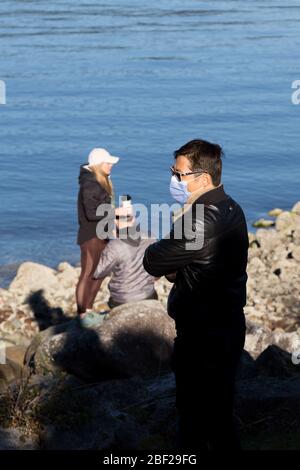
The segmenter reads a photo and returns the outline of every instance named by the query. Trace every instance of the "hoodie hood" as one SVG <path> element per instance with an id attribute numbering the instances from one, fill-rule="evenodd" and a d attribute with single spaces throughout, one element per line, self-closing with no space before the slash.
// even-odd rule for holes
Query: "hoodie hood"
<path id="1" fill-rule="evenodd" d="M 84 164 L 80 166 L 80 171 L 78 179 L 79 184 L 81 185 L 84 181 L 88 180 L 91 181 L 95 181 L 95 177 L 94 173 L 87 168 L 87 164 Z"/>
<path id="2" fill-rule="evenodd" d="M 139 246 L 141 242 L 141 235 L 140 224 L 138 224 L 131 227 L 121 228 L 123 229 L 118 230 L 118 233 L 124 235 L 124 238 L 121 238 L 122 241 L 129 244 L 133 246 Z M 137 231 L 138 235 L 136 238 L 132 235 Z"/>

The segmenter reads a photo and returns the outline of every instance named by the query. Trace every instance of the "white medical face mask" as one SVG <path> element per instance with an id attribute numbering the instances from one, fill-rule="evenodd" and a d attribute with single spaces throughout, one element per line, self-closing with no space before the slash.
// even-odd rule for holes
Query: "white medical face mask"
<path id="1" fill-rule="evenodd" d="M 192 193 L 188 191 L 187 186 L 188 182 L 186 181 L 178 181 L 178 180 L 174 174 L 171 178 L 170 185 L 170 191 L 171 195 L 175 200 L 181 204 L 185 204 L 189 198 L 191 194 Z"/>

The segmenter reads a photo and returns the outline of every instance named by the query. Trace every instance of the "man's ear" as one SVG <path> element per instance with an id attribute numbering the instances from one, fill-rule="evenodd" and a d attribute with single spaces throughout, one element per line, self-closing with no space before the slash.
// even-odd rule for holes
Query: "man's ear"
<path id="1" fill-rule="evenodd" d="M 211 175 L 207 173 L 204 173 L 204 181 L 206 186 L 209 186 L 213 184 L 212 181 Z"/>

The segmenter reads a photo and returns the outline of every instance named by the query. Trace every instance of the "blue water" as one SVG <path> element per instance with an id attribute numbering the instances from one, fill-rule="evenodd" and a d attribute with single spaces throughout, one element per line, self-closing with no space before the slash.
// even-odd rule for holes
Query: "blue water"
<path id="1" fill-rule="evenodd" d="M 0 78 L 7 83 L 7 105 L 0 105 L 0 167 L 1 171 L 0 190 L 0 264 L 11 270 L 21 261 L 32 260 L 54 266 L 63 259 L 73 263 L 79 262 L 79 251 L 76 244 L 77 224 L 76 206 L 78 169 L 94 146 L 105 147 L 122 158 L 112 174 L 117 193 L 130 193 L 137 203 L 171 202 L 168 189 L 173 150 L 196 136 L 223 144 L 226 153 L 223 180 L 225 188 L 244 208 L 249 224 L 275 206 L 287 209 L 300 198 L 299 184 L 300 174 L 299 151 L 300 107 L 291 103 L 291 83 L 300 77 L 299 63 L 300 41 L 300 6 L 298 1 L 261 1 L 131 0 L 51 0 L 0 0 Z"/>

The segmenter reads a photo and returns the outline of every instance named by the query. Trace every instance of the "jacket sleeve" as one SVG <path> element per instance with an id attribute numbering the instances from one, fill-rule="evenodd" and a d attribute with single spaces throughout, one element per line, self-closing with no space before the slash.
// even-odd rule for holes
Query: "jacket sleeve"
<path id="1" fill-rule="evenodd" d="M 147 248 L 144 255 L 143 264 L 146 271 L 153 276 L 158 277 L 167 275 L 173 273 L 182 268 L 194 262 L 196 255 L 199 256 L 199 250 L 201 250 L 202 245 L 198 243 L 200 239 L 204 240 L 203 235 L 203 226 L 197 227 L 197 237 L 194 231 L 195 235 L 193 239 L 191 232 L 187 237 L 183 235 L 179 238 L 174 235 L 174 226 L 168 236 L 154 243 Z"/>
<path id="2" fill-rule="evenodd" d="M 93 276 L 96 279 L 103 278 L 111 274 L 114 268 L 119 261 L 118 251 L 113 241 L 109 241 L 104 249 L 101 254 L 99 262 Z"/>
<path id="3" fill-rule="evenodd" d="M 90 182 L 92 183 L 86 184 L 82 188 L 82 201 L 84 210 L 86 217 L 89 221 L 100 221 L 106 215 L 97 216 L 96 214 L 97 208 L 101 203 L 105 203 L 110 204 L 110 200 L 108 194 L 102 189 L 98 183 Z"/>

